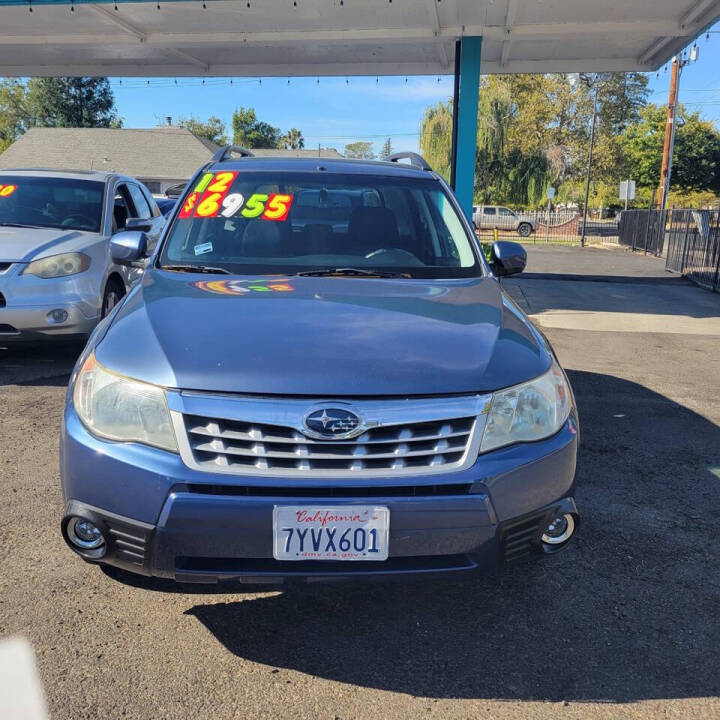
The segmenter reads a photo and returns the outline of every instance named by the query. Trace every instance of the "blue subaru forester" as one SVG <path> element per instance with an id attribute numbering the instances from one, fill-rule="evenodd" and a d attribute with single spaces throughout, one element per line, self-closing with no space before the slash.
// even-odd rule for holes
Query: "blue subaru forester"
<path id="1" fill-rule="evenodd" d="M 151 258 L 143 232 L 120 232 L 111 241 L 114 261 L 145 269 L 142 280 L 95 330 L 71 377 L 61 438 L 61 470 L 66 506 L 61 528 L 68 545 L 82 558 L 145 574 L 199 583 L 229 579 L 256 582 L 473 570 L 530 553 L 550 553 L 566 546 L 579 524 L 573 494 L 579 423 L 569 383 L 546 339 L 504 293 L 497 277 L 523 271 L 526 252 L 513 242 L 494 243 L 489 264 L 446 182 L 417 155 L 403 152 L 384 161 L 257 158 L 241 148 L 225 148 L 191 180 Z"/>

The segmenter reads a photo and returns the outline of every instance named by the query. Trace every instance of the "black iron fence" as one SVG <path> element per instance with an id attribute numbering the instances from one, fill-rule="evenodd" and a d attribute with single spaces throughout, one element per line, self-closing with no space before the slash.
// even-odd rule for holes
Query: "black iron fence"
<path id="1" fill-rule="evenodd" d="M 667 250 L 666 269 L 683 274 L 697 284 L 720 293 L 720 210 L 669 210 L 666 229 L 667 239 Z"/>
<path id="2" fill-rule="evenodd" d="M 619 225 L 619 245 L 629 247 L 632 251 L 639 250 L 659 256 L 663 254 L 664 240 L 664 234 L 661 230 L 662 215 L 661 210 L 637 209 L 635 210 L 626 210 L 621 213 Z"/>
<path id="3" fill-rule="evenodd" d="M 561 210 L 520 212 L 513 214 L 505 209 L 491 206 L 492 213 L 482 211 L 475 214 L 473 219 L 479 238 L 486 243 L 494 239 L 496 230 L 499 239 L 513 239 L 525 243 L 579 245 L 583 231 L 583 218 L 578 212 Z M 588 219 L 585 231 L 585 239 L 588 244 L 597 243 L 616 243 L 618 236 L 618 222 L 613 219 L 602 220 Z"/>

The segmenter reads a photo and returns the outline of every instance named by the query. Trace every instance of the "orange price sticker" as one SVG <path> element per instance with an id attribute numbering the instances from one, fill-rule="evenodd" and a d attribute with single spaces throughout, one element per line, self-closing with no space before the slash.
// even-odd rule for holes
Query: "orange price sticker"
<path id="1" fill-rule="evenodd" d="M 222 193 L 210 193 L 206 192 L 198 204 L 195 211 L 194 216 L 199 218 L 212 217 L 216 216 L 220 208 L 220 204 L 222 197 Z"/>
<path id="2" fill-rule="evenodd" d="M 238 172 L 222 171 L 216 173 L 208 185 L 196 207 L 194 217 L 216 217 L 220 210 L 224 198 L 238 174 Z"/>
<path id="3" fill-rule="evenodd" d="M 14 193 L 18 185 L 10 184 L 8 185 L 0 185 L 0 197 L 8 197 Z"/>
<path id="4" fill-rule="evenodd" d="M 266 220 L 282 221 L 286 220 L 293 201 L 293 195 L 285 194 L 270 194 L 262 216 Z"/>
<path id="5" fill-rule="evenodd" d="M 200 192 L 193 192 L 189 195 L 188 195 L 182 208 L 178 216 L 181 219 L 185 219 L 191 217 L 193 209 L 194 209 L 200 195 Z"/>
<path id="6" fill-rule="evenodd" d="M 224 171 L 216 173 L 210 184 L 208 185 L 207 190 L 209 192 L 215 192 L 226 193 L 237 176 L 237 172 Z"/>

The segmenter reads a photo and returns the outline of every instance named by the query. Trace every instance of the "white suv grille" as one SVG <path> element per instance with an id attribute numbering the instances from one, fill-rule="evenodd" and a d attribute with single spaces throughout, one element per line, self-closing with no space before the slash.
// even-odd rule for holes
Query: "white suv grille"
<path id="1" fill-rule="evenodd" d="M 418 475 L 464 469 L 476 460 L 490 396 L 372 401 L 331 401 L 328 406 L 348 408 L 362 419 L 364 431 L 351 439 L 312 438 L 304 432 L 303 419 L 309 409 L 323 406 L 322 402 L 204 395 L 197 393 L 181 393 L 170 401 L 174 426 L 183 460 L 191 468 L 207 472 L 249 475 L 352 477 L 398 475 Z"/>
<path id="2" fill-rule="evenodd" d="M 457 464 L 465 454 L 475 421 L 474 417 L 432 422 L 411 423 L 370 429 L 358 437 L 350 440 L 320 440 L 312 439 L 289 427 L 222 420 L 187 415 L 185 421 L 192 452 L 197 464 L 229 467 L 237 471 L 279 469 L 290 472 L 324 470 L 359 473 L 365 470 L 396 470 L 410 468 L 420 469 Z"/>

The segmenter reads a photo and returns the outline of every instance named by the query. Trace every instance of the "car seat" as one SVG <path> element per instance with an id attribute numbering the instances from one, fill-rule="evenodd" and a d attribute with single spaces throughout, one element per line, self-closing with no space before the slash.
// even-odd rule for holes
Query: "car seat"
<path id="1" fill-rule="evenodd" d="M 386 207 L 362 206 L 354 209 L 349 218 L 347 251 L 354 254 L 365 256 L 377 249 L 399 247 L 399 234 L 397 222 L 394 213 Z"/>

